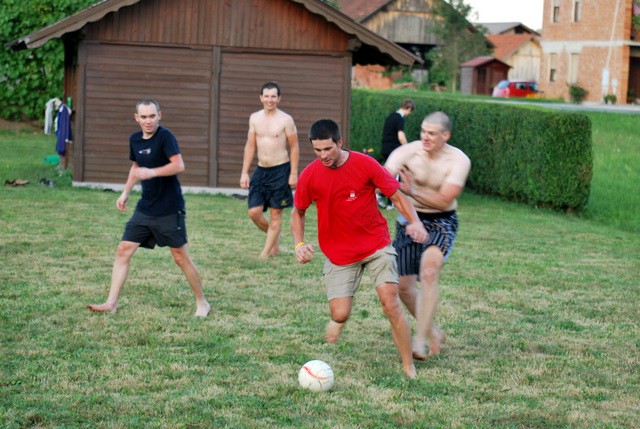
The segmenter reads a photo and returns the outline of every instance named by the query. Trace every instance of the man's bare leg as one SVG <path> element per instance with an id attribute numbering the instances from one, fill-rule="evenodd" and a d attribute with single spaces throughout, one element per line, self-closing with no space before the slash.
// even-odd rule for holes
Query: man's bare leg
<path id="1" fill-rule="evenodd" d="M 414 318 L 418 317 L 416 311 L 417 307 L 419 298 L 419 292 L 416 287 L 417 277 L 416 275 L 408 275 L 406 276 L 400 276 L 398 285 L 399 289 L 399 295 L 401 300 L 407 309 Z"/>
<path id="2" fill-rule="evenodd" d="M 416 370 L 412 359 L 410 327 L 402 309 L 398 292 L 398 285 L 393 283 L 386 283 L 376 288 L 384 312 L 390 322 L 394 341 L 402 360 L 403 370 L 406 376 L 412 379 L 416 377 Z"/>
<path id="3" fill-rule="evenodd" d="M 271 219 L 266 232 L 267 235 L 264 248 L 260 256 L 261 259 L 266 259 L 270 256 L 276 256 L 279 252 L 279 239 L 281 231 L 283 209 L 270 208 L 270 215 Z"/>
<path id="4" fill-rule="evenodd" d="M 336 298 L 329 301 L 330 309 L 331 319 L 327 325 L 325 333 L 326 333 L 325 338 L 327 342 L 336 342 L 338 339 L 351 313 L 353 299 L 350 297 L 346 297 L 342 298 Z"/>
<path id="5" fill-rule="evenodd" d="M 133 255 L 141 244 L 127 241 L 121 241 L 117 247 L 116 254 L 112 270 L 111 284 L 109 294 L 106 302 L 102 304 L 92 305 L 86 307 L 92 311 L 101 312 L 115 312 L 117 309 L 117 304 L 121 290 L 127 278 L 130 265 L 130 261 Z"/>
<path id="6" fill-rule="evenodd" d="M 422 290 L 419 295 L 417 309 L 417 320 L 416 333 L 414 337 L 413 348 L 413 357 L 419 360 L 423 360 L 427 358 L 426 346 L 427 338 L 429 338 L 430 354 L 439 354 L 442 345 L 444 344 L 445 338 L 444 334 L 436 327 L 433 321 L 439 300 L 439 293 L 438 282 L 439 272 L 444 262 L 444 258 L 440 249 L 435 246 L 431 246 L 422 254 L 420 279 L 422 286 Z"/>
<path id="7" fill-rule="evenodd" d="M 196 317 L 206 317 L 210 311 L 210 305 L 205 298 L 200 277 L 196 267 L 190 257 L 188 250 L 188 244 L 186 244 L 179 248 L 171 248 L 171 250 L 174 260 L 184 273 L 194 293 L 196 300 Z"/>

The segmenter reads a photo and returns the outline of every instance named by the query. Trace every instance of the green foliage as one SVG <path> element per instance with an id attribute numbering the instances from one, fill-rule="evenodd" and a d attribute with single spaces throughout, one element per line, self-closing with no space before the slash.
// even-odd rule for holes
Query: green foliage
<path id="1" fill-rule="evenodd" d="M 581 104 L 584 99 L 588 93 L 588 91 L 584 88 L 577 84 L 573 84 L 569 85 L 569 90 L 570 98 L 571 102 L 577 104 Z"/>
<path id="2" fill-rule="evenodd" d="M 53 40 L 34 50 L 14 51 L 5 44 L 52 24 L 94 2 L 96 0 L 3 0 L 0 10 L 0 32 L 2 36 L 0 52 L 0 117 L 13 120 L 21 120 L 41 117 L 46 101 L 54 96 L 63 97 L 62 81 L 63 77 L 63 47 L 60 40 Z"/>
<path id="3" fill-rule="evenodd" d="M 443 19 L 434 20 L 431 28 L 440 41 L 440 45 L 427 54 L 427 61 L 431 64 L 430 71 L 430 81 L 434 84 L 445 86 L 454 92 L 459 88 L 460 74 L 460 64 L 481 55 L 488 55 L 489 51 L 485 37 L 480 30 L 471 28 L 469 20 L 471 12 L 471 6 L 465 4 L 463 0 L 447 0 L 449 1 L 434 2 L 433 13 Z"/>
<path id="4" fill-rule="evenodd" d="M 432 111 L 441 110 L 450 116 L 454 125 L 451 143 L 465 152 L 472 160 L 472 169 L 468 181 L 467 187 L 483 194 L 495 195 L 507 200 L 523 202 L 532 205 L 563 210 L 582 210 L 586 206 L 589 196 L 592 171 L 592 146 L 590 121 L 584 114 L 543 111 L 519 108 L 513 106 L 434 97 L 429 94 L 416 93 L 410 97 L 416 102 L 416 111 L 408 117 L 405 130 L 409 140 L 418 140 L 421 120 Z M 380 153 L 380 139 L 384 117 L 399 106 L 404 96 L 364 90 L 354 90 L 352 94 L 352 117 L 359 119 L 352 121 L 350 141 L 351 147 L 356 150 L 372 147 L 376 155 Z"/>

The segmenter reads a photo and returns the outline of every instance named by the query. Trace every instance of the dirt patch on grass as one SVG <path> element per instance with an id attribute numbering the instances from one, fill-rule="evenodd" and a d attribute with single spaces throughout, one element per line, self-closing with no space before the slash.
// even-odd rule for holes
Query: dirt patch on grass
<path id="1" fill-rule="evenodd" d="M 9 121 L 0 117 L 0 130 L 12 130 L 17 131 L 21 130 L 34 131 L 41 129 L 41 125 L 39 121 L 17 122 Z"/>

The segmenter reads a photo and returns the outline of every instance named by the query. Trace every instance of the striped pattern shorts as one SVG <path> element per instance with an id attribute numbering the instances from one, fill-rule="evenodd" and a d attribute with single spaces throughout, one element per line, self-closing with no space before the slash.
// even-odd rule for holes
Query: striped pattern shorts
<path id="1" fill-rule="evenodd" d="M 422 253 L 430 246 L 434 245 L 440 248 L 446 261 L 454 245 L 459 224 L 459 220 L 455 211 L 437 213 L 425 213 L 417 212 L 428 234 L 428 240 L 424 243 L 417 243 L 413 241 L 411 237 L 406 234 L 405 225 L 398 222 L 396 224 L 396 234 L 393 245 L 397 252 L 398 272 L 400 276 L 413 275 L 418 275 Z"/>

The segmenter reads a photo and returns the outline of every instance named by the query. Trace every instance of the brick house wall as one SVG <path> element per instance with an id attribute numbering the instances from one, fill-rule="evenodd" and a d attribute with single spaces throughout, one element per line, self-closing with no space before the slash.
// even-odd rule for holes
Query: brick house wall
<path id="1" fill-rule="evenodd" d="M 540 71 L 540 88 L 545 94 L 545 98 L 560 98 L 569 101 L 569 84 L 576 84 L 588 90 L 585 101 L 602 102 L 605 95 L 614 94 L 619 102 L 626 102 L 630 83 L 630 57 L 640 55 L 640 43 L 633 39 L 638 32 L 632 32 L 633 0 L 544 0 L 542 51 Z"/>

